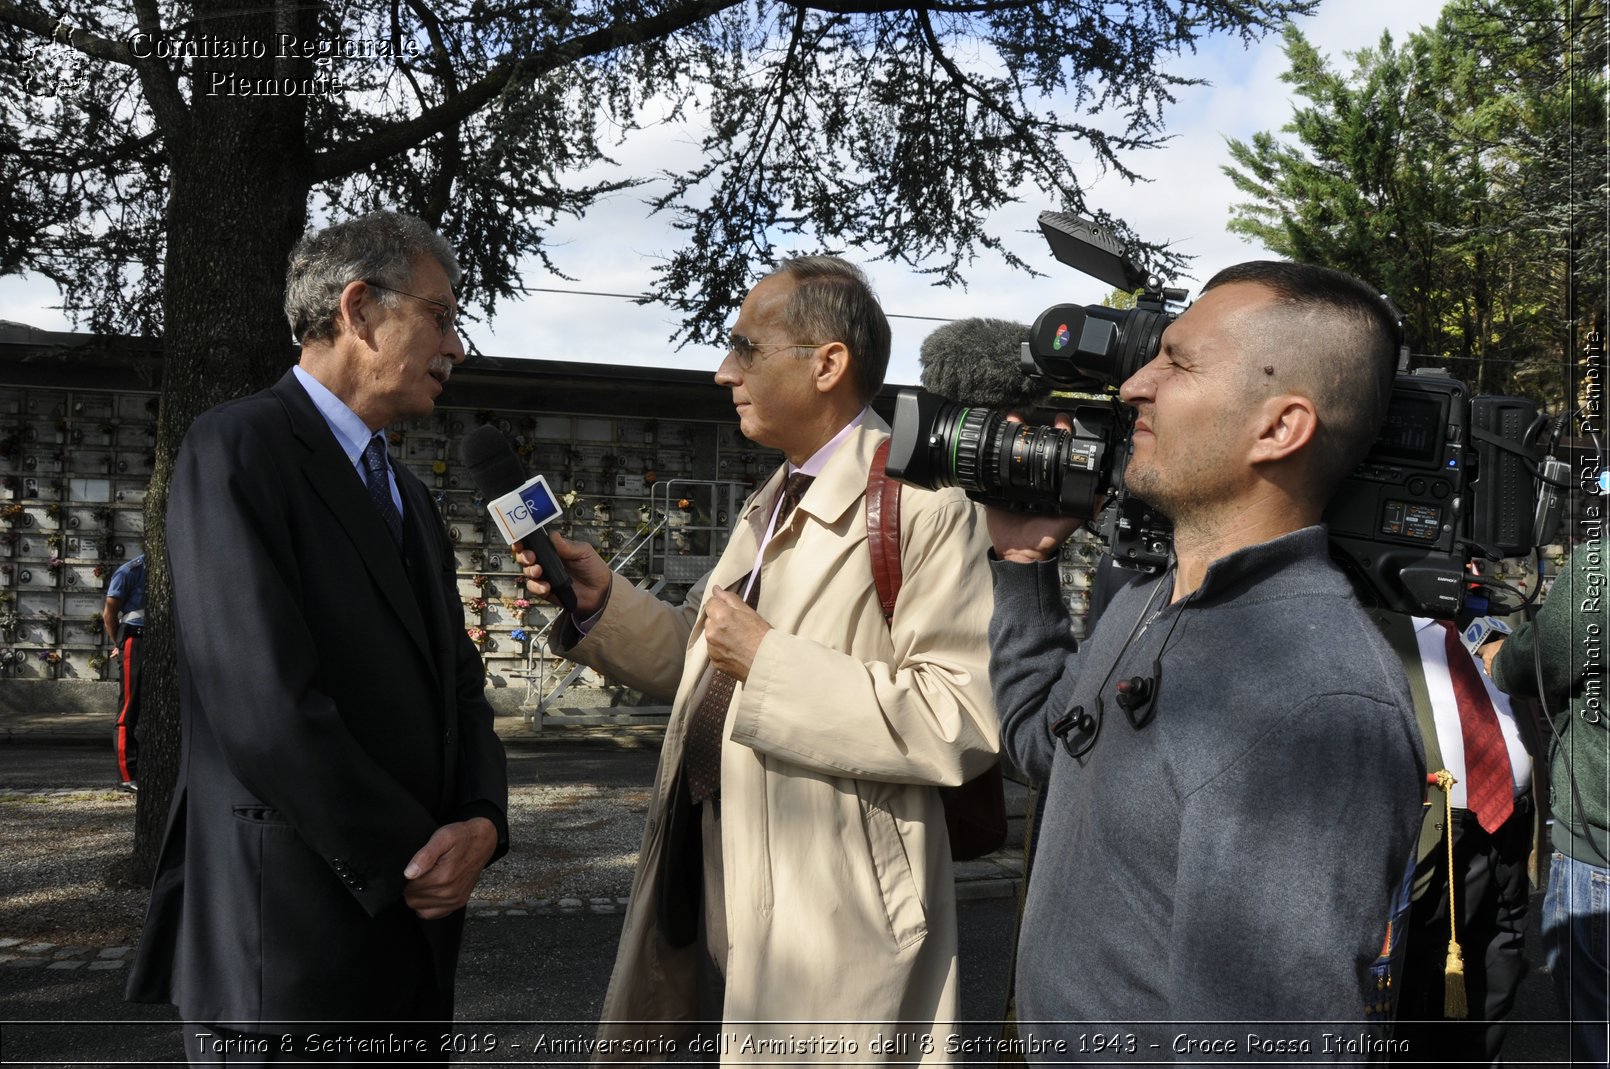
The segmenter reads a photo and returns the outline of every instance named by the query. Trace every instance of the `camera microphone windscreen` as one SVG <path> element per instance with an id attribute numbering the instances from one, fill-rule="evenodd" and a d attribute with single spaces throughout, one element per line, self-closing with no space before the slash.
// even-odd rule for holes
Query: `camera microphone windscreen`
<path id="1" fill-rule="evenodd" d="M 483 425 L 466 434 L 460 445 L 460 460 L 467 467 L 478 491 L 493 507 L 493 518 L 507 544 L 519 541 L 534 552 L 543 574 L 562 606 L 576 616 L 578 609 L 573 584 L 551 541 L 541 527 L 558 513 L 557 503 L 542 478 L 528 479 L 525 469 L 506 438 L 495 426 Z M 508 523 L 501 519 L 495 507 L 503 499 L 517 496 Z"/>
<path id="2" fill-rule="evenodd" d="M 1001 319 L 971 318 L 951 322 L 932 331 L 920 346 L 921 384 L 924 389 L 956 402 L 987 408 L 1020 411 L 1040 406 L 1049 399 L 1049 391 L 1025 372 L 1021 357 L 1022 345 L 1030 338 L 1029 326 Z"/>

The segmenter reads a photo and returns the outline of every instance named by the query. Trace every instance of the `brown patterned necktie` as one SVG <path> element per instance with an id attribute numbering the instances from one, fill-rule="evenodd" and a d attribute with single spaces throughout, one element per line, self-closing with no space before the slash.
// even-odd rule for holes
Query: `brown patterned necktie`
<path id="1" fill-rule="evenodd" d="M 690 797 L 696 805 L 719 790 L 721 748 L 725 735 L 725 720 L 736 686 L 736 679 L 725 672 L 713 669 L 703 698 L 689 720 L 684 751 L 684 762 Z M 813 477 L 797 473 L 788 477 L 781 494 L 781 502 L 773 528 L 774 532 L 781 530 L 793 509 L 804 495 Z M 752 607 L 757 606 L 761 576 L 756 575 L 745 600 Z M 741 588 L 748 575 L 736 585 Z"/>

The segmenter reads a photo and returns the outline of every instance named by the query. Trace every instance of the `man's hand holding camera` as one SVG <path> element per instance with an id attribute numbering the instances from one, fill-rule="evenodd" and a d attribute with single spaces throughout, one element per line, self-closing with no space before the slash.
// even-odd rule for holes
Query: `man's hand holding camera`
<path id="1" fill-rule="evenodd" d="M 987 527 L 996 554 L 1003 560 L 1021 563 L 1036 563 L 1055 558 L 1062 544 L 1084 523 L 1083 519 L 1062 515 L 1051 515 L 1015 510 L 989 504 L 986 508 Z M 1058 413 L 1053 424 L 1061 430 L 1072 430 L 1072 421 L 1066 413 Z M 1018 412 L 1010 412 L 1005 416 L 1009 422 L 1025 422 Z"/>

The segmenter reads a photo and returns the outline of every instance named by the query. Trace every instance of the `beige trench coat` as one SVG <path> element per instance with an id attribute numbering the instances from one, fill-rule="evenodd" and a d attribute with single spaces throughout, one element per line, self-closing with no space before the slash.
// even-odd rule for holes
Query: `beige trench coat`
<path id="1" fill-rule="evenodd" d="M 983 771 L 999 752 L 998 724 L 987 679 L 987 628 L 992 602 L 983 514 L 960 492 L 902 488 L 903 584 L 891 630 L 882 618 L 868 557 L 864 503 L 867 471 L 888 426 L 871 414 L 837 452 L 767 549 L 758 611 L 772 626 L 729 710 L 721 769 L 722 843 L 730 946 L 722 1062 L 951 1061 L 943 1049 L 957 1011 L 957 946 L 953 873 L 938 784 L 957 784 Z M 704 589 L 730 586 L 749 571 L 783 473 L 779 471 L 751 497 L 714 572 L 678 608 L 616 579 L 604 614 L 567 655 L 651 695 L 675 697 L 600 1033 L 601 1040 L 689 1036 L 696 1015 L 695 964 L 700 948 L 671 949 L 658 935 L 654 891 L 662 859 L 667 795 L 681 761 L 686 722 L 709 664 L 701 627 Z M 872 1045 L 914 1030 L 918 1037 L 882 1054 Z M 606 1048 L 600 1059 L 628 1060 L 634 1051 Z M 821 1046 L 823 1036 L 840 1043 L 839 1056 Z"/>

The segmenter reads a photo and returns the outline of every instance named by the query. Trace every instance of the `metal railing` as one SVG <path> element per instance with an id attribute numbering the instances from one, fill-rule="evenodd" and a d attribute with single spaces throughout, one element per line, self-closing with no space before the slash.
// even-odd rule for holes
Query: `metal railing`
<path id="1" fill-rule="evenodd" d="M 734 520 L 749 491 L 745 484 L 729 480 L 670 479 L 653 484 L 650 493 L 650 508 L 655 514 L 665 516 L 667 523 L 656 545 L 651 543 L 648 570 L 650 574 L 661 576 L 669 583 L 688 584 L 696 582 L 713 568 L 726 544 Z"/>

